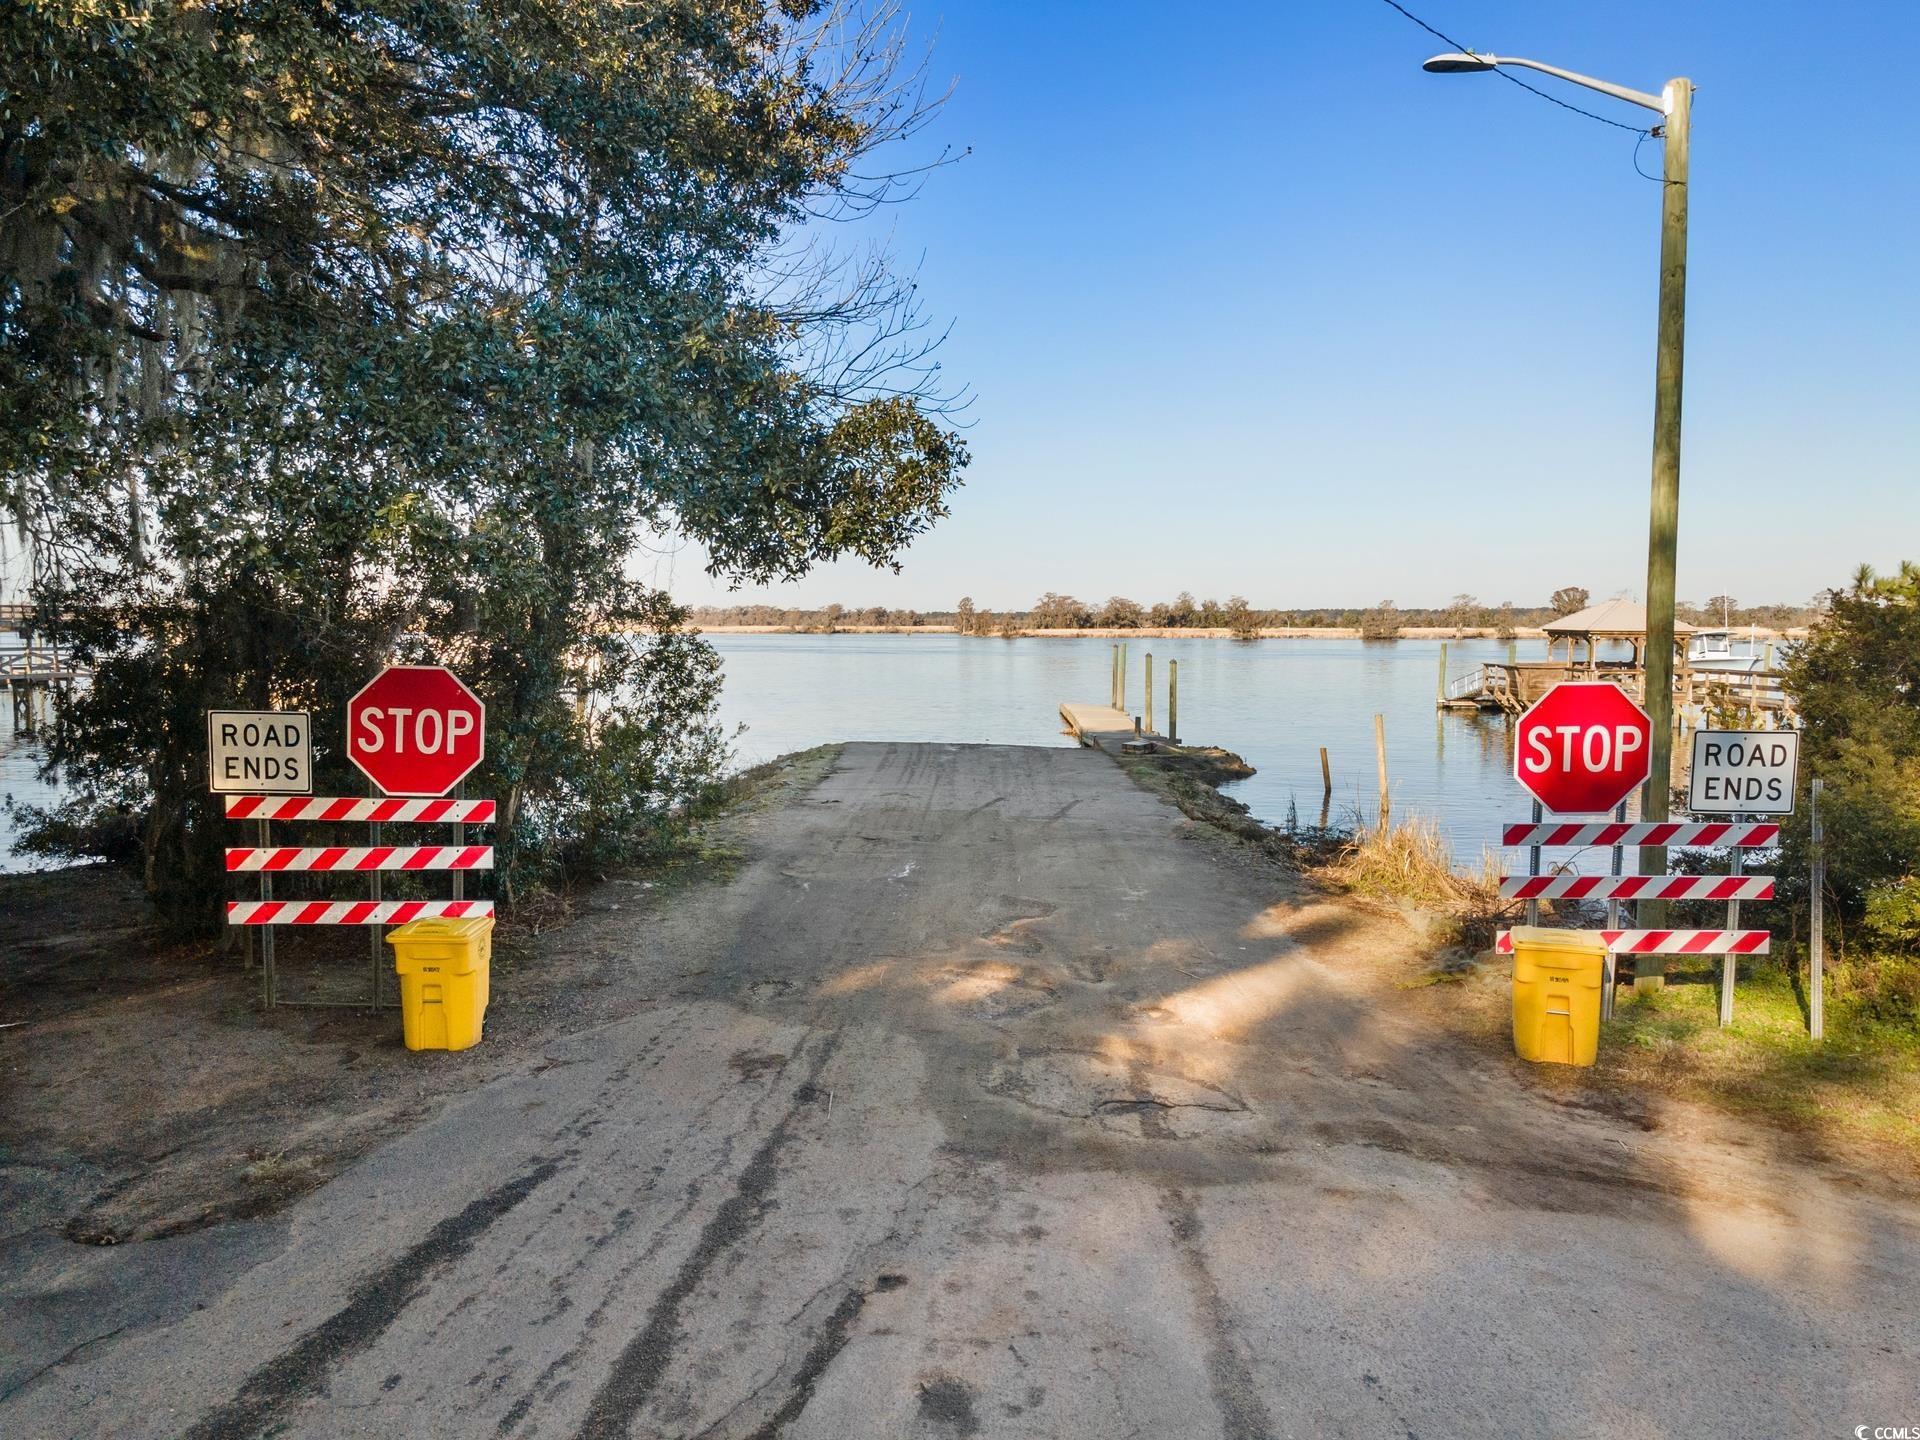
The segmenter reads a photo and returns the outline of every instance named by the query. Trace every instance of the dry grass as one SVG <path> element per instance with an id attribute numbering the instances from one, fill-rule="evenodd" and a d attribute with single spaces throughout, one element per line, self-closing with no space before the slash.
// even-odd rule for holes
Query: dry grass
<path id="1" fill-rule="evenodd" d="M 1358 827 L 1333 857 L 1315 869 L 1321 880 L 1360 895 L 1431 912 L 1439 927 L 1429 933 L 1443 948 L 1442 969 L 1450 971 L 1467 962 L 1469 955 L 1492 947 L 1497 928 L 1508 919 L 1508 905 L 1499 896 L 1500 863 L 1492 851 L 1484 851 L 1478 865 L 1470 870 L 1458 867 L 1435 821 L 1415 816 L 1394 824 Z"/>
<path id="2" fill-rule="evenodd" d="M 1472 872 L 1459 869 L 1436 823 L 1421 816 L 1393 824 L 1360 828 L 1323 870 L 1327 878 L 1357 893 L 1439 909 L 1473 914 L 1494 913 L 1500 909 L 1498 859 L 1489 852 Z"/>

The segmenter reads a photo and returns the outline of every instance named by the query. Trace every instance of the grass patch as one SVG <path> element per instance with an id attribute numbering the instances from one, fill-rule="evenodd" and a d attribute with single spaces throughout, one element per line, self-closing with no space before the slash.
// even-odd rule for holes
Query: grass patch
<path id="1" fill-rule="evenodd" d="M 1803 992 L 1797 974 L 1777 960 L 1743 961 L 1735 996 L 1735 1024 L 1724 1030 L 1718 1026 L 1718 992 L 1711 972 L 1673 975 L 1662 990 L 1646 994 L 1620 990 L 1614 1020 L 1604 1028 L 1597 1072 L 1607 1078 L 1651 1088 L 1787 1127 L 1835 1151 L 1867 1147 L 1920 1172 L 1920 1031 L 1830 1001 L 1826 1040 L 1816 1043 L 1807 1034 Z"/>
<path id="2" fill-rule="evenodd" d="M 1499 862 L 1495 855 L 1486 852 L 1476 870 L 1458 868 L 1436 822 L 1417 816 L 1392 825 L 1361 827 L 1351 834 L 1333 857 L 1318 868 L 1322 878 L 1353 893 L 1434 912 L 1443 922 L 1436 938 L 1445 944 L 1475 950 L 1490 946 L 1508 907 L 1499 894 Z"/>

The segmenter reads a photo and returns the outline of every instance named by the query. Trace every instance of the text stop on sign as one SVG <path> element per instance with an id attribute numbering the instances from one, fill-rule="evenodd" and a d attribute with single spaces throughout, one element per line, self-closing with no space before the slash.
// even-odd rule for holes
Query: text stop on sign
<path id="1" fill-rule="evenodd" d="M 1547 775 L 1557 770 L 1571 772 L 1577 767 L 1596 774 L 1628 771 L 1636 762 L 1645 765 L 1646 736 L 1633 724 L 1607 725 L 1559 724 L 1553 727 L 1536 727 L 1527 738 L 1527 752 L 1519 763 L 1536 775 Z"/>
<path id="2" fill-rule="evenodd" d="M 390 746 L 394 755 L 404 755 L 409 751 L 422 756 L 454 753 L 463 739 L 474 732 L 478 717 L 463 709 L 445 712 L 436 709 L 401 706 L 366 706 L 356 716 L 359 727 L 356 742 L 360 753 L 367 756 L 379 755 Z"/>
<path id="3" fill-rule="evenodd" d="M 1650 767 L 1651 722 L 1644 711 L 1617 686 L 1608 682 L 1564 682 L 1553 687 L 1518 720 L 1515 733 L 1515 776 L 1550 811 L 1557 814 L 1594 814 L 1611 810 L 1647 779 Z"/>
<path id="4" fill-rule="evenodd" d="M 485 707 L 467 686 L 442 666 L 395 666 L 384 671 L 349 700 L 347 716 L 347 751 L 349 759 L 388 795 L 437 796 L 446 794 L 479 764 L 484 750 Z"/>

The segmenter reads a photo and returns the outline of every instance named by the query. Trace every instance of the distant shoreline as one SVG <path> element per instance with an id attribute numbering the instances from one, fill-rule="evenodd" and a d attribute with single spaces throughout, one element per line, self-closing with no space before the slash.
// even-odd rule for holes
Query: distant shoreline
<path id="1" fill-rule="evenodd" d="M 1021 629 L 1009 635 L 996 630 L 966 637 L 983 641 L 1012 638 L 1079 639 L 1234 639 L 1234 632 L 1226 627 L 1148 627 L 1132 628 L 1090 627 L 1074 629 Z M 960 633 L 950 623 L 913 626 L 839 624 L 830 628 L 801 625 L 717 625 L 695 624 L 692 628 L 711 635 L 953 635 Z M 1420 640 L 1543 640 L 1546 632 L 1536 627 L 1517 627 L 1511 637 L 1501 637 L 1493 627 L 1406 626 L 1393 637 L 1383 637 L 1380 644 L 1395 639 Z M 1365 638 L 1357 627 L 1263 627 L 1246 639 L 1286 639 L 1333 640 Z M 1735 626 L 1742 635 L 1749 633 L 1764 641 L 1797 638 L 1805 632 Z"/>
<path id="2" fill-rule="evenodd" d="M 1089 627 L 1072 629 L 1020 629 L 1010 636 L 996 630 L 967 637 L 985 640 L 1008 638 L 1086 639 L 1125 640 L 1135 638 L 1174 639 L 1235 639 L 1230 627 Z M 704 634 L 777 634 L 816 635 L 849 634 L 953 635 L 959 633 L 951 624 L 931 624 L 916 626 L 837 624 L 830 629 L 800 625 L 695 625 Z M 1247 639 L 1363 639 L 1358 627 L 1263 627 Z M 1501 639 L 1492 627 L 1408 627 L 1401 629 L 1395 639 Z M 1540 640 L 1545 633 L 1536 627 L 1518 627 L 1512 638 Z"/>

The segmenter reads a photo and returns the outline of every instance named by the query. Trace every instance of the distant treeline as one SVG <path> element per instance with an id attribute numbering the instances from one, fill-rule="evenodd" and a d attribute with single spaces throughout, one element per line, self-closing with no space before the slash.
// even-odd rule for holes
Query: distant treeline
<path id="1" fill-rule="evenodd" d="M 778 627 L 823 633 L 849 627 L 950 628 L 964 634 L 1007 635 L 1039 630 L 1116 629 L 1207 629 L 1251 637 L 1263 630 L 1333 628 L 1356 630 L 1370 638 L 1392 638 L 1408 628 L 1486 629 L 1504 637 L 1585 608 L 1592 600 L 1586 588 L 1571 585 L 1556 591 L 1546 605 L 1487 604 L 1468 594 L 1457 595 L 1445 607 L 1399 607 L 1389 599 L 1367 608 L 1256 609 L 1243 596 L 1198 600 L 1183 591 L 1173 601 L 1145 604 L 1117 595 L 1096 606 L 1049 590 L 1027 610 L 995 611 L 978 607 L 966 596 L 950 612 L 832 605 L 814 610 L 761 605 L 694 607 L 693 618 L 698 625 Z M 1716 595 L 1700 606 L 1683 601 L 1675 606 L 1680 620 L 1697 625 L 1755 625 L 1777 630 L 1809 624 L 1818 613 L 1817 605 L 1741 605 L 1730 597 Z"/>

